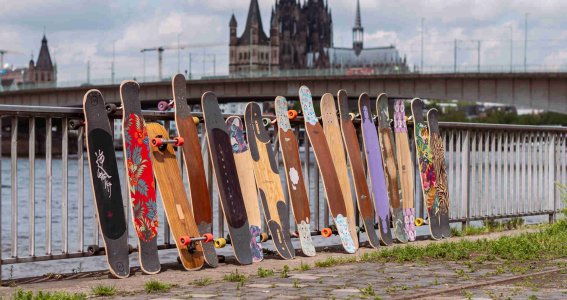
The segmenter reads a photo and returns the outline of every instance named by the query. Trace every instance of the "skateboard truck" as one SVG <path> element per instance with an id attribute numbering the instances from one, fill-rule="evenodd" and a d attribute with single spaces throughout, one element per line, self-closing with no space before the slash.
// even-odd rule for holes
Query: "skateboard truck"
<path id="1" fill-rule="evenodd" d="M 69 125 L 70 129 L 75 130 L 83 126 L 84 126 L 85 122 L 83 119 L 70 119 L 69 121 Z"/>
<path id="2" fill-rule="evenodd" d="M 156 147 L 161 151 L 165 150 L 167 146 L 167 144 L 172 144 L 177 147 L 183 145 L 185 140 L 181 137 L 176 137 L 172 139 L 165 139 L 160 136 L 151 139 L 151 144 Z"/>
<path id="3" fill-rule="evenodd" d="M 205 233 L 200 237 L 195 237 L 193 238 L 187 235 L 185 236 L 181 236 L 179 239 L 180 243 L 182 246 L 186 246 L 190 252 L 194 251 L 194 243 L 200 241 L 204 243 L 208 243 L 213 241 L 214 240 L 213 235 L 209 233 Z"/>

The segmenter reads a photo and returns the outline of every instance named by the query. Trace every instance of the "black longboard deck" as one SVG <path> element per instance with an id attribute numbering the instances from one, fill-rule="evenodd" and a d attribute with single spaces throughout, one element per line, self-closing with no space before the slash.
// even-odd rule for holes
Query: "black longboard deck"
<path id="1" fill-rule="evenodd" d="M 123 114 L 123 138 L 124 162 L 126 169 L 126 175 L 132 173 L 133 176 L 144 176 L 151 175 L 151 180 L 153 180 L 153 174 L 150 156 L 149 142 L 141 110 L 141 105 L 139 97 L 139 84 L 134 81 L 125 81 L 120 85 L 120 90 Z M 129 194 L 132 212 L 132 221 L 138 236 L 138 256 L 141 268 L 146 274 L 155 274 L 159 272 L 161 268 L 158 252 L 157 243 L 157 207 L 155 186 L 146 184 L 144 189 L 139 189 L 131 184 L 134 181 L 140 183 L 140 177 L 133 180 L 126 180 L 129 185 Z M 138 126 L 137 134 L 141 134 L 142 143 L 127 143 L 127 141 L 134 141 L 141 137 L 129 136 L 128 130 L 130 126 Z M 127 151 L 132 144 L 138 144 L 133 147 L 134 151 Z M 131 170 L 127 167 L 131 161 Z M 140 206 L 143 209 L 135 209 Z M 141 150 L 143 146 L 145 149 Z"/>
<path id="2" fill-rule="evenodd" d="M 88 158 L 98 223 L 101 231 L 110 272 L 118 278 L 127 278 L 130 272 L 129 261 L 128 233 L 126 224 L 126 220 L 121 192 L 120 181 L 109 120 L 102 95 L 98 90 L 90 90 L 84 95 L 83 106 L 85 116 L 86 138 Z"/>
<path id="3" fill-rule="evenodd" d="M 430 233 L 432 238 L 437 240 L 442 239 L 443 235 L 440 224 L 439 201 L 436 191 L 435 185 L 429 183 L 433 182 L 436 175 L 432 157 L 429 136 L 430 136 L 428 128 L 423 117 L 423 102 L 419 99 L 414 99 L 411 103 L 411 107 L 414 124 L 414 139 L 416 147 L 416 161 L 421 180 L 421 186 L 424 200 L 424 204 L 428 212 Z"/>
<path id="4" fill-rule="evenodd" d="M 276 164 L 274 151 L 271 143 L 271 139 L 262 122 L 262 115 L 260 107 L 257 103 L 252 102 L 247 104 L 245 113 L 247 140 L 249 145 L 251 156 L 255 166 L 254 171 L 257 185 L 266 221 L 272 237 L 273 242 L 279 255 L 285 259 L 291 259 L 295 257 L 295 253 L 289 232 L 289 209 L 286 204 L 283 193 L 278 168 Z"/>
<path id="5" fill-rule="evenodd" d="M 185 143 L 182 147 L 186 172 L 189 183 L 189 193 L 192 205 L 193 214 L 201 235 L 213 232 L 212 215 L 212 204 L 207 186 L 203 159 L 201 151 L 197 127 L 194 123 L 186 97 L 186 78 L 181 74 L 176 74 L 172 81 L 173 93 L 175 104 L 175 122 L 179 135 L 185 139 Z M 213 243 L 203 243 L 204 259 L 210 267 L 218 267 L 218 258 Z"/>
<path id="6" fill-rule="evenodd" d="M 437 177 L 436 180 L 436 190 L 439 200 L 440 226 L 443 237 L 451 237 L 451 231 L 449 217 L 449 188 L 445 157 L 445 145 L 442 137 L 441 136 L 438 124 L 438 110 L 434 108 L 428 111 L 427 117 L 430 135 L 430 142 L 433 158 L 433 162 Z"/>
<path id="7" fill-rule="evenodd" d="M 253 261 L 250 245 L 251 236 L 249 229 L 249 225 L 239 181 L 229 135 L 227 131 L 225 121 L 221 113 L 217 98 L 215 94 L 211 92 L 205 92 L 202 97 L 202 106 L 210 158 L 213 163 L 213 169 L 219 193 L 220 202 L 226 219 L 231 240 L 231 244 L 237 260 L 242 264 L 251 264 Z"/>

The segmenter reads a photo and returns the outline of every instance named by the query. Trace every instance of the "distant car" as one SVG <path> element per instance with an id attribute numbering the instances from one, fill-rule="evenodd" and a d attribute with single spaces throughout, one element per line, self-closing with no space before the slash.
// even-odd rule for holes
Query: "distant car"
<path id="1" fill-rule="evenodd" d="M 375 74 L 375 70 L 372 68 L 349 68 L 351 69 L 347 69 L 345 73 L 347 76 L 360 75 L 373 75 Z"/>

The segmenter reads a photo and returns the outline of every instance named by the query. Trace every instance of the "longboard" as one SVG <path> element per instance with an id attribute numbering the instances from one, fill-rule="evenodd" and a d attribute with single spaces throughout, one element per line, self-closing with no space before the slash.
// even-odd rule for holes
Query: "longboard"
<path id="1" fill-rule="evenodd" d="M 372 247 L 378 248 L 380 243 L 379 238 L 374 228 L 374 218 L 375 214 L 373 205 L 368 186 L 361 155 L 360 146 L 355 128 L 352 121 L 348 106 L 348 97 L 346 91 L 340 90 L 337 95 L 340 115 L 340 125 L 342 130 L 342 134 L 348 158 L 359 210 L 369 242 Z"/>
<path id="2" fill-rule="evenodd" d="M 270 137 L 262 121 L 262 113 L 259 105 L 255 102 L 251 102 L 246 105 L 245 114 L 247 138 L 254 167 L 254 173 L 257 187 L 264 213 L 265 218 L 277 252 L 283 259 L 291 259 L 295 257 L 295 251 L 291 242 L 291 238 L 289 232 L 289 210 L 286 204 L 280 179 L 278 168 L 276 164 L 275 157 Z"/>
<path id="3" fill-rule="evenodd" d="M 358 104 L 361 118 L 361 124 L 363 141 L 366 157 L 367 166 L 371 184 L 370 186 L 373 197 L 378 218 L 378 223 L 381 242 L 387 245 L 392 244 L 392 238 L 390 226 L 391 220 L 390 207 L 388 201 L 388 195 L 384 171 L 382 163 L 382 155 L 380 149 L 380 144 L 375 124 L 372 115 L 369 97 L 366 93 L 360 95 Z"/>
<path id="4" fill-rule="evenodd" d="M 417 98 L 412 101 L 411 106 L 414 123 L 414 136 L 416 147 L 416 157 L 420 175 L 424 202 L 429 218 L 429 225 L 431 237 L 437 240 L 442 239 L 442 233 L 440 223 L 440 203 L 436 188 L 436 176 L 429 139 L 429 131 L 423 117 L 423 102 Z"/>
<path id="5" fill-rule="evenodd" d="M 83 103 L 86 131 L 86 139 L 88 158 L 98 223 L 103 237 L 107 261 L 111 273 L 118 278 L 127 278 L 130 272 L 128 255 L 129 250 L 128 243 L 128 234 L 122 197 L 118 170 L 110 124 L 102 94 L 97 90 L 90 90 L 84 95 Z"/>
<path id="6" fill-rule="evenodd" d="M 142 272 L 149 274 L 157 274 L 161 268 L 158 252 L 157 243 L 158 215 L 156 197 L 156 191 L 150 155 L 150 149 L 148 136 L 141 110 L 141 105 L 139 97 L 139 84 L 134 81 L 123 81 L 120 87 L 120 93 L 123 113 L 122 126 L 124 161 L 128 177 L 128 194 L 130 202 L 132 221 L 138 237 L 138 255 Z"/>
<path id="7" fill-rule="evenodd" d="M 396 237 L 401 243 L 408 243 L 408 235 L 405 229 L 403 212 L 401 205 L 400 192 L 398 182 L 398 170 L 396 162 L 396 156 L 394 148 L 394 139 L 393 132 L 390 126 L 390 122 L 388 110 L 388 98 L 386 94 L 383 93 L 378 96 L 376 103 L 378 118 L 378 128 L 381 152 L 383 159 L 383 167 L 388 189 L 388 196 L 390 200 L 390 204 L 392 209 L 392 214 L 394 233 Z"/>
<path id="8" fill-rule="evenodd" d="M 310 89 L 305 86 L 301 86 L 299 90 L 299 95 L 303 113 L 306 133 L 312 146 L 322 180 L 329 209 L 334 221 L 344 249 L 349 253 L 355 253 L 356 249 L 355 244 L 349 230 L 349 222 L 346 216 L 347 213 L 338 177 L 332 162 L 331 153 L 322 129 L 315 114 Z"/>
<path id="9" fill-rule="evenodd" d="M 220 205 L 223 210 L 231 240 L 232 247 L 236 258 L 241 264 L 251 264 L 253 261 L 250 245 L 251 237 L 248 219 L 239 180 L 229 135 L 226 129 L 226 124 L 222 115 L 220 109 L 216 95 L 211 92 L 207 92 L 202 95 L 201 101 L 207 136 L 207 140 L 210 158 L 213 164 L 213 170 L 217 184 L 219 195 Z"/>
<path id="10" fill-rule="evenodd" d="M 250 244 L 250 248 L 252 252 L 253 261 L 258 262 L 263 260 L 263 253 L 261 241 L 261 237 L 262 233 L 261 228 L 262 227 L 260 209 L 258 198 L 258 194 L 253 169 L 253 163 L 248 145 L 245 140 L 244 127 L 241 118 L 236 116 L 232 116 L 226 119 L 227 128 L 230 138 L 231 145 L 234 156 L 236 167 L 249 224 L 251 237 Z"/>
<path id="11" fill-rule="evenodd" d="M 351 236 L 357 237 L 355 209 L 348 173 L 346 158 L 340 127 L 337 116 L 337 111 L 333 94 L 327 93 L 322 96 L 320 107 L 323 126 L 324 134 L 330 150 L 333 164 L 335 168 L 339 181 L 342 194 L 345 204 L 347 218 L 349 222 L 349 228 Z M 354 238 L 353 240 L 355 248 L 359 248 L 358 239 Z"/>
<path id="12" fill-rule="evenodd" d="M 198 132 L 189 107 L 187 103 L 186 92 L 186 82 L 185 77 L 181 74 L 176 74 L 172 80 L 173 95 L 175 110 L 175 122 L 179 135 L 184 138 L 185 142 L 182 146 L 182 150 L 185 166 L 185 170 L 188 180 L 192 211 L 198 228 L 201 235 L 213 232 L 212 215 L 212 203 L 208 191 L 203 159 L 201 152 Z M 218 266 L 218 258 L 213 243 L 204 243 L 203 246 L 205 260 L 209 266 L 214 267 Z"/>
<path id="13" fill-rule="evenodd" d="M 434 168 L 436 172 L 436 190 L 439 201 L 440 222 L 441 230 L 443 237 L 451 237 L 451 232 L 449 220 L 449 195 L 445 156 L 445 147 L 444 142 L 440 134 L 438 123 L 438 113 L 437 109 L 430 109 L 427 114 L 430 136 L 430 145 L 432 153 Z"/>
<path id="14" fill-rule="evenodd" d="M 394 126 L 397 164 L 400 177 L 400 181 L 402 194 L 402 204 L 405 229 L 407 233 L 409 241 L 415 241 L 416 236 L 415 221 L 414 194 L 414 169 L 410 149 L 406 122 L 405 117 L 405 108 L 403 100 L 395 100 L 393 108 L 394 112 Z"/>
<path id="15" fill-rule="evenodd" d="M 166 216 L 171 230 L 172 235 L 176 244 L 180 260 L 184 268 L 188 270 L 196 270 L 201 268 L 204 263 L 204 254 L 201 240 L 187 246 L 184 242 L 184 238 L 195 239 L 201 236 L 189 205 L 189 201 L 186 194 L 179 166 L 172 143 L 174 141 L 180 143 L 178 139 L 171 140 L 165 128 L 160 123 L 147 123 L 146 126 L 151 143 L 151 155 L 154 174 L 158 185 L 158 189 L 162 199 Z"/>
<path id="16" fill-rule="evenodd" d="M 278 136 L 284 167 L 288 193 L 290 198 L 298 231 L 298 234 L 303 253 L 307 256 L 316 256 L 316 251 L 311 238 L 310 217 L 310 205 L 301 166 L 301 162 L 299 154 L 299 148 L 296 136 L 292 130 L 288 114 L 288 107 L 287 100 L 283 97 L 278 96 L 275 100 L 275 106 L 278 128 Z"/>

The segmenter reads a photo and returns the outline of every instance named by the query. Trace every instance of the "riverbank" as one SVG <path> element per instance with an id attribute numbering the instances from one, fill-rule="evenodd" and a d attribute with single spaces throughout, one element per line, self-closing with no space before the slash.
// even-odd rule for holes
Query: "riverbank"
<path id="1" fill-rule="evenodd" d="M 137 299 L 142 298 L 233 298 L 239 296 L 249 299 L 278 298 L 336 298 L 363 297 L 374 299 L 429 297 L 434 298 L 468 298 L 479 297 L 488 298 L 559 299 L 567 297 L 567 222 L 561 221 L 555 224 L 537 228 L 498 232 L 476 236 L 454 237 L 443 243 L 429 240 L 379 249 L 361 248 L 356 255 L 343 254 L 338 248 L 319 249 L 317 257 L 299 257 L 288 262 L 269 255 L 262 263 L 245 266 L 239 266 L 229 259 L 217 269 L 206 269 L 196 272 L 181 271 L 175 266 L 167 266 L 167 270 L 155 276 L 143 275 L 138 271 L 129 278 L 122 280 L 111 279 L 104 275 L 78 279 L 42 282 L 2 288 L 0 292 L 1 297 L 11 297 L 20 291 L 20 296 L 27 296 L 25 291 L 38 292 L 64 292 L 77 298 L 100 296 Z"/>

